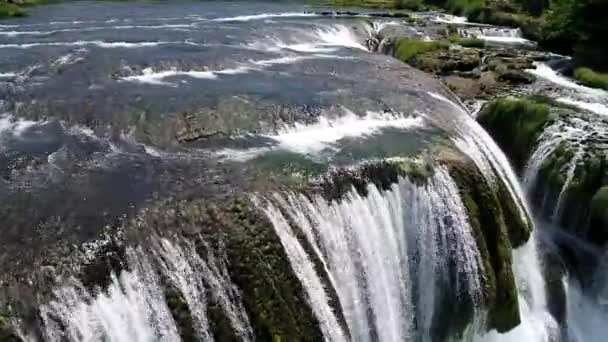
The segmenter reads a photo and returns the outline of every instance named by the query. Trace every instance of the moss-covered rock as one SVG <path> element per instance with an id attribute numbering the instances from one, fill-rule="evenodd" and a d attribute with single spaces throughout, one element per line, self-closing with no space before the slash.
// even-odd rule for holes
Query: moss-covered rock
<path id="1" fill-rule="evenodd" d="M 483 109 L 478 116 L 478 121 L 493 137 L 510 158 L 514 165 L 521 170 L 532 152 L 538 137 L 542 132 L 543 127 L 552 119 L 550 107 L 548 105 L 533 100 L 520 98 L 502 98 L 489 103 Z"/>
<path id="2" fill-rule="evenodd" d="M 474 237 L 481 255 L 484 271 L 484 294 L 485 308 L 488 312 L 487 321 L 487 328 L 502 332 L 507 331 L 518 325 L 520 321 L 517 292 L 512 267 L 512 259 L 511 255 L 512 247 L 511 236 L 516 234 L 511 231 L 526 231 L 529 235 L 530 227 L 520 220 L 516 222 L 509 222 L 505 213 L 514 210 L 511 205 L 505 205 L 513 200 L 505 196 L 488 184 L 472 161 L 457 153 L 447 153 L 443 151 L 438 157 L 441 163 L 447 166 L 452 176 L 458 185 L 463 203 L 467 210 Z M 527 240 L 527 236 L 521 236 L 517 244 L 521 244 Z"/>
<path id="3" fill-rule="evenodd" d="M 406 38 L 396 39 L 393 51 L 393 56 L 419 69 L 436 74 L 443 75 L 456 71 L 471 71 L 480 65 L 481 61 L 481 57 L 479 51 L 475 49 L 461 48 L 456 48 L 450 49 L 450 44 L 446 41 L 425 41 Z"/>
<path id="4" fill-rule="evenodd" d="M 407 176 L 411 180 L 418 183 L 424 183 L 432 174 L 432 164 L 429 160 L 410 158 L 400 158 L 396 159 L 384 160 L 365 163 L 354 168 L 342 168 L 333 170 L 327 174 L 308 191 L 321 193 L 323 197 L 329 200 L 334 200 L 342 198 L 344 194 L 353 189 L 363 196 L 367 196 L 368 184 L 374 184 L 379 188 L 385 190 L 389 189 L 391 185 L 398 182 L 400 176 L 403 177 Z"/>

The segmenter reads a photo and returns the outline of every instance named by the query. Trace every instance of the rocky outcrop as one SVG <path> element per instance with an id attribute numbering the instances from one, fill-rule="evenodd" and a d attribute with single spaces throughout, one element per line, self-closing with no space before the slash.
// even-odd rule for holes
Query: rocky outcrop
<path id="1" fill-rule="evenodd" d="M 533 147 L 546 124 L 557 114 L 551 114 L 551 107 L 544 103 L 532 100 L 513 98 L 501 98 L 486 105 L 478 115 L 478 120 L 483 127 L 490 133 L 499 145 L 507 154 L 517 169 L 521 170 L 525 165 L 532 152 Z"/>
<path id="2" fill-rule="evenodd" d="M 606 203 L 605 199 L 608 182 L 608 142 L 603 135 L 608 124 L 604 119 L 542 98 L 522 99 L 505 98 L 488 104 L 481 112 L 478 119 L 507 154 L 521 174 L 527 173 L 528 177 L 536 180 L 534 184 L 530 184 L 533 199 L 541 208 L 546 218 L 554 221 L 563 227 L 592 242 L 601 245 L 608 241 L 608 226 L 605 219 Z M 543 160 L 529 160 L 542 142 L 548 153 L 535 157 Z M 552 129 L 558 133 L 546 132 Z"/>

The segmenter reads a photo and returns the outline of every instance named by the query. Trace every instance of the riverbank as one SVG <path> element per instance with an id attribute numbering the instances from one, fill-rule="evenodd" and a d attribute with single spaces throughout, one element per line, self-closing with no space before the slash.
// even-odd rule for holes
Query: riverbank
<path id="1" fill-rule="evenodd" d="M 508 1 L 486 0 L 429 0 L 425 1 L 405 0 L 386 1 L 362 0 L 333 0 L 323 4 L 341 7 L 349 6 L 394 9 L 412 9 L 416 10 L 429 9 L 445 10 L 453 14 L 466 17 L 469 21 L 493 25 L 519 28 L 525 38 L 537 42 L 540 47 L 556 53 L 574 56 L 574 67 L 591 69 L 595 72 L 608 71 L 608 49 L 603 42 L 603 38 L 608 31 L 608 27 L 602 23 L 603 18 L 599 17 L 594 13 L 606 13 L 608 3 L 583 1 L 575 5 L 565 1 L 557 1 L 549 3 L 525 0 Z M 590 86 L 598 88 L 598 82 L 586 82 L 582 79 L 577 78 Z M 597 76 L 592 78 L 597 81 Z"/>

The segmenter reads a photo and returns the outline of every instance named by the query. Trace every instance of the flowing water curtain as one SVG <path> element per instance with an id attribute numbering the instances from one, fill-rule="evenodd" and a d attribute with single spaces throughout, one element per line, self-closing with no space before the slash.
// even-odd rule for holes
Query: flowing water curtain
<path id="1" fill-rule="evenodd" d="M 440 312 L 446 312 L 443 306 L 449 297 L 448 291 L 459 298 L 465 298 L 475 310 L 482 306 L 482 264 L 464 206 L 460 198 L 457 186 L 444 168 L 437 167 L 433 176 L 426 185 L 417 185 L 407 179 L 401 179 L 384 192 L 372 184 L 368 185 L 365 196 L 352 189 L 340 201 L 329 201 L 318 195 L 309 197 L 295 193 L 276 194 L 267 201 L 256 199 L 273 223 L 292 265 L 309 296 L 309 300 L 321 323 L 328 321 L 322 317 L 335 317 L 328 304 L 319 272 L 326 272 L 328 281 L 335 290 L 351 336 L 354 341 L 396 341 L 431 340 Z M 480 320 L 484 313 L 479 310 L 472 315 Z M 331 336 L 325 335 L 328 340 L 334 340 Z M 319 269 L 315 269 L 315 264 L 320 264 Z"/>
<path id="2" fill-rule="evenodd" d="M 208 304 L 211 300 L 219 306 L 234 330 L 236 336 L 242 341 L 253 341 L 253 334 L 248 317 L 240 299 L 239 291 L 232 283 L 224 261 L 213 253 L 202 237 L 198 237 L 198 243 L 206 247 L 206 255 L 200 256 L 194 243 L 180 238 L 169 239 L 163 238 L 153 238 L 149 253 L 145 253 L 141 247 L 127 249 L 128 271 L 124 270 L 118 276 L 112 275 L 108 288 L 98 293 L 93 293 L 87 289 L 76 279 L 70 280 L 71 284 L 54 290 L 54 300 L 40 307 L 40 315 L 43 322 L 43 333 L 46 341 L 91 341 L 104 340 L 120 342 L 178 341 L 182 339 L 178 325 L 168 304 L 167 285 L 159 279 L 165 279 L 185 303 L 192 320 L 195 336 L 206 341 L 214 341 L 208 318 Z"/>

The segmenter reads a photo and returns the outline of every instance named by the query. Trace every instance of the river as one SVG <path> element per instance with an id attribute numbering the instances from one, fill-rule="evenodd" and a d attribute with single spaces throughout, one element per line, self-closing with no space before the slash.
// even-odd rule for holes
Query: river
<path id="1" fill-rule="evenodd" d="M 299 178 L 378 159 L 415 157 L 438 141 L 451 141 L 474 163 L 489 184 L 502 184 L 524 222 L 537 216 L 527 203 L 527 194 L 504 154 L 453 94 L 433 78 L 389 56 L 368 51 L 369 17 L 381 25 L 399 25 L 394 17 L 379 16 L 374 10 L 335 14 L 296 2 L 222 1 L 184 2 L 104 2 L 74 1 L 31 8 L 31 17 L 0 21 L 0 217 L 5 222 L 0 255 L 7 278 L 0 283 L 37 308 L 36 318 L 16 315 L 10 321 L 24 341 L 131 341 L 228 340 L 218 336 L 212 312 L 222 312 L 236 340 L 254 340 L 259 332 L 246 299 L 242 299 L 224 257 L 210 252 L 206 241 L 160 238 L 147 247 L 127 246 L 121 271 L 112 274 L 104 288 L 89 291 L 85 280 L 65 276 L 64 267 L 77 273 L 81 270 L 66 260 L 78 249 L 85 260 L 104 248 L 104 232 L 111 226 L 126 227 L 129 219 L 147 214 L 156 203 L 202 199 L 215 204 L 234 194 L 246 193 L 271 223 L 325 341 L 439 341 L 602 342 L 605 310 L 598 302 L 606 280 L 598 279 L 591 294 L 565 275 L 567 318 L 559 323 L 552 313 L 542 273 L 544 255 L 556 255 L 554 232 L 538 223 L 530 241 L 513 251 L 513 271 L 517 287 L 522 324 L 507 333 L 483 332 L 483 264 L 456 180 L 442 166 L 433 169 L 426 187 L 403 177 L 388 187 L 366 184 L 367 197 L 348 189 L 342 201 L 332 202 L 321 196 L 302 196 L 293 190 Z M 574 84 L 543 63 L 533 72 L 556 99 L 605 116 L 607 95 Z M 472 305 L 472 323 L 462 337 L 445 336 L 443 329 L 459 319 L 442 315 L 447 305 Z M 511 30 L 481 29 L 483 39 L 496 44 L 532 44 Z M 184 333 L 164 287 L 174 288 L 189 311 L 191 336 Z M 53 282 L 52 290 L 14 290 L 13 279 L 31 285 Z M 435 25 L 465 21 L 454 17 L 423 13 Z M 413 36 L 433 35 L 431 28 L 423 32 L 411 30 Z M 31 299 L 37 291 L 53 300 Z M 273 197 L 259 194 L 277 190 Z M 274 181 L 277 174 L 290 180 Z M 208 253 L 201 257 L 200 243 Z"/>

